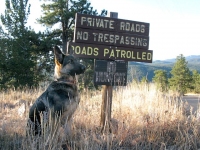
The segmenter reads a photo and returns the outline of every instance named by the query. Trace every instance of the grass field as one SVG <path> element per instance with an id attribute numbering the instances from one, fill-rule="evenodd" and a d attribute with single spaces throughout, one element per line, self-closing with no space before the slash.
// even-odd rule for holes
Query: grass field
<path id="1" fill-rule="evenodd" d="M 106 150 L 109 142 L 112 150 L 138 150 L 179 150 L 195 150 L 200 149 L 200 119 L 198 115 L 190 113 L 190 109 L 177 97 L 170 93 L 162 93 L 156 90 L 156 88 L 154 84 L 145 85 L 145 84 L 132 83 L 125 87 L 118 87 L 114 89 L 112 107 L 112 115 L 113 133 L 109 135 L 102 135 L 100 125 L 101 99 L 101 91 L 89 91 L 81 93 L 81 102 L 73 118 L 73 128 L 71 136 L 67 136 L 67 140 L 63 140 L 59 137 L 62 132 L 60 130 L 55 133 L 51 130 L 40 137 L 26 136 L 26 130 L 28 111 L 29 105 L 42 93 L 44 89 L 40 89 L 12 90 L 4 92 L 0 92 L 0 149 L 3 150 L 41 150 L 48 149 L 57 150 L 62 149 L 63 142 L 70 150 Z"/>

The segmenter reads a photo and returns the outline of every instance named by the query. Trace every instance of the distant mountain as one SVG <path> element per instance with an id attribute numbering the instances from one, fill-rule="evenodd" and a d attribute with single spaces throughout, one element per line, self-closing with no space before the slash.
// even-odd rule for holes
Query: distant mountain
<path id="1" fill-rule="evenodd" d="M 196 64 L 197 61 L 200 62 L 200 55 L 189 55 L 191 56 L 187 56 L 185 57 L 189 64 L 190 61 L 190 63 L 195 62 Z M 172 63 L 176 62 L 176 58 L 172 58 L 172 59 L 161 60 L 157 60 L 152 63 L 162 62 L 161 63 L 167 62 L 165 63 Z"/>
<path id="2" fill-rule="evenodd" d="M 157 70 L 166 70 L 169 76 L 170 74 L 170 72 L 173 66 L 176 61 L 176 58 L 172 59 L 160 60 L 153 61 L 153 63 L 143 63 L 133 62 L 129 62 L 128 79 L 129 80 L 135 79 L 140 80 L 143 78 L 141 77 L 147 76 L 148 80 L 151 81 L 154 76 L 154 71 Z M 197 70 L 200 74 L 200 55 L 193 55 L 185 57 L 187 62 L 188 62 L 188 66 L 191 71 L 193 70 Z"/>
<path id="3" fill-rule="evenodd" d="M 189 64 L 200 64 L 200 55 L 192 55 L 187 57 L 186 56 L 186 60 L 187 60 Z"/>
<path id="4" fill-rule="evenodd" d="M 173 58 L 173 59 L 159 60 L 153 61 L 153 63 L 174 63 L 176 60 L 176 58 Z"/>

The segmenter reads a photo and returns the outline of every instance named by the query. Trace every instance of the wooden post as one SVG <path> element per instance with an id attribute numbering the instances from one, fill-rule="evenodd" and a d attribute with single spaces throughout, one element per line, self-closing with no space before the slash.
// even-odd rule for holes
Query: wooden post
<path id="1" fill-rule="evenodd" d="M 101 121 L 100 119 L 101 131 L 102 133 L 109 130 L 110 134 L 112 132 L 111 129 L 111 119 L 112 103 L 112 99 L 113 87 L 111 86 L 103 85 L 102 88 L 102 97 L 101 114 Z M 118 18 L 118 13 L 110 12 L 110 17 L 113 18 Z"/>
<path id="2" fill-rule="evenodd" d="M 112 90 L 113 90 L 112 86 L 103 85 L 102 88 L 102 98 L 101 113 L 101 127 L 102 127 L 101 131 L 102 133 L 107 129 L 109 129 L 109 132 L 111 132 L 110 124 L 111 118 L 112 102 Z"/>

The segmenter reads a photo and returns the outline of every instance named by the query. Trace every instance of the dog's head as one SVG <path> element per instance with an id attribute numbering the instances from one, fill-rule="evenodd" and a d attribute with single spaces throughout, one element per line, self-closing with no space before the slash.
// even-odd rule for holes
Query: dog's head
<path id="1" fill-rule="evenodd" d="M 85 69 L 86 69 L 84 65 L 80 64 L 74 57 L 75 56 L 70 55 L 66 55 L 62 53 L 60 49 L 59 49 L 56 45 L 54 49 L 55 61 L 55 78 L 58 79 L 62 78 L 66 76 L 70 76 L 75 77 L 75 75 L 78 75 L 84 73 Z"/>

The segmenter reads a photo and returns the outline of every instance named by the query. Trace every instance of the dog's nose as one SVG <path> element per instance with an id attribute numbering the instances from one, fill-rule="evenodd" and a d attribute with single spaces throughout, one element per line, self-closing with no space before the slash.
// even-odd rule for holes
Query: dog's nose
<path id="1" fill-rule="evenodd" d="M 86 68 L 83 64 L 81 68 L 84 72 L 86 69 Z"/>

